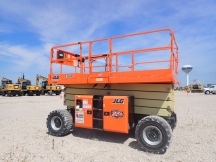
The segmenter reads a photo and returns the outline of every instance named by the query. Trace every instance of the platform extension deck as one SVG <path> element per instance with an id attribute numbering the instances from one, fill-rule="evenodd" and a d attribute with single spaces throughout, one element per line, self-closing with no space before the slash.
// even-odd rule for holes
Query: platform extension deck
<path id="1" fill-rule="evenodd" d="M 118 36 L 83 42 L 77 42 L 70 44 L 66 44 L 52 47 L 50 53 L 50 73 L 48 76 L 48 80 L 50 84 L 86 84 L 109 83 L 165 83 L 178 84 L 178 49 L 173 30 L 169 28 L 164 29 L 147 31 L 148 32 L 142 32 L 120 36 Z M 170 44 L 166 46 L 153 47 L 149 48 L 142 48 L 135 50 L 125 50 L 117 52 L 113 50 L 113 46 L 114 40 L 119 39 L 124 39 L 130 37 L 135 37 L 140 35 L 155 34 L 163 32 L 170 32 Z M 169 60 L 161 60 L 157 59 L 153 61 L 149 61 L 145 59 L 136 61 L 138 60 L 135 59 L 136 55 L 144 55 L 147 53 L 157 52 L 160 51 L 169 51 Z M 100 42 L 106 41 L 108 45 L 108 53 L 95 54 L 92 49 L 94 44 Z M 158 63 L 167 63 L 169 66 L 165 68 L 161 68 L 147 69 L 145 68 L 141 69 L 136 67 L 140 65 L 146 65 L 153 64 L 156 68 Z M 100 59 L 105 59 L 105 65 L 95 65 L 95 61 Z M 122 65 L 122 59 L 123 57 L 127 58 L 128 65 Z M 58 74 L 53 71 L 57 68 L 52 66 L 56 64 L 60 65 Z M 83 49 L 84 45 L 88 50 L 87 55 L 84 55 Z M 64 48 L 70 49 L 68 48 L 78 49 L 78 52 L 70 51 Z M 64 73 L 64 67 L 69 67 L 72 69 Z M 122 72 L 121 68 L 128 68 Z M 103 68 L 102 71 L 94 69 L 100 69 Z"/>

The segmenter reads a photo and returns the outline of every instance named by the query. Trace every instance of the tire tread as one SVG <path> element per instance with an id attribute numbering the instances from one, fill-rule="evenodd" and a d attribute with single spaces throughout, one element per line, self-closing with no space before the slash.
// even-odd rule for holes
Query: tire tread
<path id="1" fill-rule="evenodd" d="M 135 134 L 135 136 L 139 144 L 143 149 L 143 150 L 147 152 L 159 154 L 163 154 L 166 151 L 170 144 L 172 139 L 172 130 L 169 124 L 166 120 L 159 116 L 151 115 L 152 116 L 147 116 L 141 119 L 138 123 L 136 127 Z M 150 150 L 143 145 L 139 138 L 139 132 L 138 132 L 141 126 L 146 122 L 149 122 L 147 121 L 155 122 L 161 125 L 165 130 L 167 134 L 168 140 L 165 146 L 162 148 L 158 150 Z"/>
<path id="2" fill-rule="evenodd" d="M 47 121 L 47 126 L 49 134 L 56 136 L 62 136 L 67 135 L 70 131 L 73 125 L 72 115 L 67 110 L 63 110 L 59 109 L 57 110 L 55 110 L 51 112 L 48 116 Z M 52 132 L 49 128 L 49 121 L 52 116 L 52 114 L 58 114 L 62 117 L 63 121 L 62 120 L 63 124 L 63 129 L 61 131 L 57 132 Z"/>

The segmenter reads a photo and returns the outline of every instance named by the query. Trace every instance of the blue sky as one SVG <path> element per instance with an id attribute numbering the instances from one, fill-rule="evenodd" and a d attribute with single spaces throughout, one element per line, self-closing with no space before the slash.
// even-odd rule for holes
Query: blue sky
<path id="1" fill-rule="evenodd" d="M 195 79 L 199 79 L 201 83 L 205 84 L 210 83 L 216 83 L 216 0 L 169 1 L 165 0 L 163 1 L 153 0 L 149 1 L 137 0 L 132 1 L 120 0 L 108 0 L 110 1 L 96 0 L 92 1 L 86 0 L 73 1 L 69 0 L 62 1 L 50 0 L 43 1 L 41 0 L 34 1 L 22 0 L 17 1 L 11 0 L 0 0 L 0 77 L 5 77 L 11 79 L 16 82 L 21 73 L 25 73 L 25 77 L 35 83 L 35 78 L 36 74 L 47 76 L 49 72 L 49 51 L 52 46 L 68 43 L 81 41 L 85 41 L 107 37 L 162 28 L 171 28 L 174 30 L 177 43 L 179 47 L 179 80 L 182 86 L 186 86 L 186 75 L 181 71 L 181 67 L 188 64 L 194 66 L 190 74 L 190 84 Z M 164 41 L 163 37 L 160 37 L 160 43 Z"/>

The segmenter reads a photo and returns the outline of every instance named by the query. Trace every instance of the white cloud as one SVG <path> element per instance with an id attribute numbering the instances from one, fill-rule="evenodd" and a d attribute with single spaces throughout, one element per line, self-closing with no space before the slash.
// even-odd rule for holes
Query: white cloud
<path id="1" fill-rule="evenodd" d="M 142 1 L 138 1 L 125 3 L 124 1 L 91 1 L 83 3 L 84 2 L 73 2 L 69 1 L 66 3 L 57 3 L 52 1 L 52 3 L 47 1 L 42 4 L 33 4 L 29 2 L 25 3 L 25 8 L 22 3 L 14 3 L 11 6 L 9 2 L 1 4 L 0 8 L 3 12 L 3 16 L 6 16 L 12 19 L 16 18 L 14 21 L 20 20 L 27 28 L 27 29 L 40 34 L 41 38 L 40 39 L 44 42 L 64 43 L 74 41 L 84 41 L 90 38 L 97 38 L 97 34 L 93 36 L 94 31 L 105 25 L 110 22 L 116 20 L 121 20 L 124 18 L 130 17 L 137 14 L 138 9 L 142 9 L 141 8 Z"/>
<path id="2" fill-rule="evenodd" d="M 43 67 L 45 66 L 43 65 L 45 64 L 41 63 L 45 61 L 47 65 L 49 62 L 48 57 L 45 57 L 43 46 L 41 49 L 33 47 L 33 48 L 27 46 L 15 45 L 11 45 L 3 43 L 0 43 L 0 50 L 1 48 L 0 54 L 1 56 L 7 58 L 5 59 L 10 59 L 10 60 L 16 69 L 22 70 L 27 69 L 31 67 L 31 65 L 37 65 L 37 66 L 39 69 Z"/>

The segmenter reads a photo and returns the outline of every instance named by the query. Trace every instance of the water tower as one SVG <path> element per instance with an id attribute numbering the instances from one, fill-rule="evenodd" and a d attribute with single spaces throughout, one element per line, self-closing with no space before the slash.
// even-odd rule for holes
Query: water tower
<path id="1" fill-rule="evenodd" d="M 187 78 L 187 87 L 189 84 L 189 75 L 188 75 L 191 70 L 193 69 L 191 65 L 184 65 L 182 68 L 182 72 L 183 70 L 186 74 Z"/>

